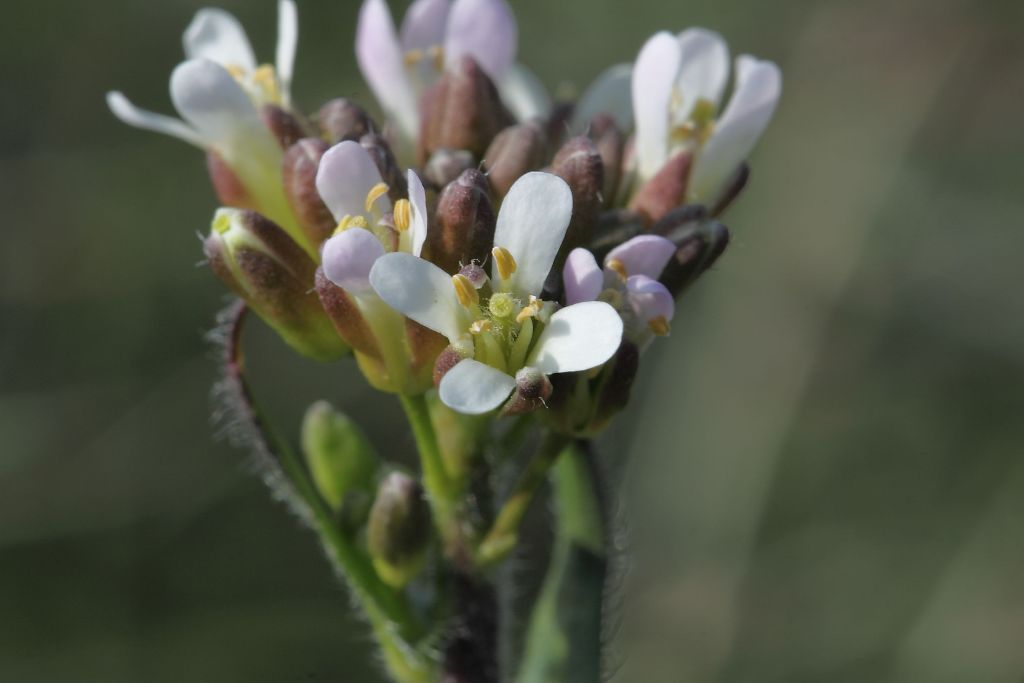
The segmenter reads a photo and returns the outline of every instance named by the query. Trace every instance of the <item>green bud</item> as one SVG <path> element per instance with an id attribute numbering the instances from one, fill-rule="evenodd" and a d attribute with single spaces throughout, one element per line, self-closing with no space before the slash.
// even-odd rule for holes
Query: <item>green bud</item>
<path id="1" fill-rule="evenodd" d="M 334 360 L 347 353 L 348 347 L 338 335 L 323 309 L 313 288 L 316 265 L 299 245 L 280 227 L 255 211 L 223 208 L 216 212 L 209 236 L 204 240 L 204 251 L 212 271 L 239 296 L 296 351 L 311 358 L 322 361 Z"/>
<path id="2" fill-rule="evenodd" d="M 373 481 L 379 461 L 372 446 L 359 426 L 347 416 L 337 411 L 327 401 L 318 401 L 310 406 L 304 418 L 301 435 L 302 449 L 314 482 L 321 496 L 336 511 L 341 511 L 345 508 L 362 508 L 363 515 L 373 491 Z"/>
<path id="3" fill-rule="evenodd" d="M 414 479 L 403 473 L 395 471 L 388 475 L 381 483 L 371 510 L 367 528 L 367 544 L 374 566 L 383 580 L 393 587 L 400 588 L 410 581 L 421 569 L 425 561 L 431 535 L 431 514 L 421 485 Z"/>

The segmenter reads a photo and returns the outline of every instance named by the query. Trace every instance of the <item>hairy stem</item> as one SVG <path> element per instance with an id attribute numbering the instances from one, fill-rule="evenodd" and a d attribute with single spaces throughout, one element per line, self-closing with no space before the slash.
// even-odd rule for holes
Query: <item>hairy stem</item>
<path id="1" fill-rule="evenodd" d="M 477 561 L 482 566 L 488 566 L 500 561 L 513 549 L 517 541 L 519 525 L 525 515 L 536 492 L 544 482 L 550 469 L 569 442 L 569 438 L 553 432 L 549 432 L 532 458 L 498 513 L 494 523 L 478 548 Z"/>

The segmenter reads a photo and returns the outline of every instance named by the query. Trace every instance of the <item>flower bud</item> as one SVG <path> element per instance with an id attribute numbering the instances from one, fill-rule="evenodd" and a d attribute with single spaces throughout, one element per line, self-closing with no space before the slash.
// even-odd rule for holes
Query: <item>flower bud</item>
<path id="1" fill-rule="evenodd" d="M 359 426 L 347 416 L 337 411 L 327 401 L 318 401 L 309 407 L 303 420 L 301 436 L 302 449 L 314 483 L 323 499 L 336 512 L 347 512 L 351 514 L 350 521 L 359 523 L 366 512 L 373 494 L 373 481 L 378 465 L 378 459 L 372 446 Z"/>
<path id="2" fill-rule="evenodd" d="M 335 331 L 312 288 L 316 266 L 305 252 L 279 226 L 254 211 L 222 208 L 215 215 L 210 234 L 204 241 L 204 251 L 212 270 L 293 348 L 304 355 L 322 361 L 334 360 L 345 354 L 348 348 Z"/>
<path id="3" fill-rule="evenodd" d="M 310 133 L 299 118 L 294 114 L 276 105 L 267 104 L 260 108 L 261 117 L 282 150 L 286 150 L 301 139 L 307 137 Z"/>
<path id="4" fill-rule="evenodd" d="M 460 58 L 450 65 L 442 77 L 424 93 L 421 123 L 419 158 L 421 165 L 438 149 L 460 149 L 468 151 L 478 158 L 482 156 L 493 139 L 502 129 L 513 123 L 512 115 L 506 109 L 494 84 L 473 58 L 467 55 Z"/>
<path id="5" fill-rule="evenodd" d="M 317 247 L 330 237 L 337 225 L 330 211 L 321 199 L 315 182 L 320 160 L 328 148 L 327 144 L 318 138 L 304 138 L 291 146 L 285 153 L 282 170 L 284 190 L 287 198 L 302 230 L 312 244 Z"/>
<path id="6" fill-rule="evenodd" d="M 438 188 L 442 188 L 457 179 L 465 170 L 474 168 L 476 164 L 473 156 L 470 152 L 463 150 L 455 150 L 442 149 L 434 151 L 424 168 L 424 178 Z"/>
<path id="7" fill-rule="evenodd" d="M 621 177 L 624 148 L 624 137 L 611 115 L 605 114 L 599 114 L 591 121 L 588 132 L 588 136 L 593 142 L 603 162 L 604 176 L 603 197 L 605 206 L 611 206 L 615 199 Z"/>
<path id="8" fill-rule="evenodd" d="M 514 182 L 527 172 L 540 168 L 544 163 L 547 151 L 547 136 L 543 126 L 539 120 L 532 120 L 527 122 L 506 128 L 499 133 L 490 144 L 482 160 L 488 180 L 496 198 L 503 199 Z"/>
<path id="9" fill-rule="evenodd" d="M 382 180 L 388 187 L 388 195 L 393 204 L 408 196 L 407 182 L 405 173 L 398 163 L 388 143 L 383 136 L 374 133 L 368 133 L 359 140 L 360 145 L 367 151 L 379 170 Z"/>
<path id="10" fill-rule="evenodd" d="M 328 279 L 321 268 L 316 269 L 314 286 L 324 311 L 333 324 L 337 332 L 354 351 L 361 354 L 379 355 L 375 338 L 357 305 L 347 293 Z"/>
<path id="11" fill-rule="evenodd" d="M 666 235 L 677 245 L 678 249 L 663 271 L 660 281 L 665 285 L 674 297 L 678 296 L 712 266 L 725 250 L 730 240 L 730 236 L 727 226 L 717 222 L 708 223 L 688 223 Z"/>
<path id="12" fill-rule="evenodd" d="M 419 572 L 424 563 L 431 536 L 431 513 L 420 484 L 414 479 L 400 472 L 392 472 L 381 483 L 371 510 L 367 528 L 367 545 L 375 568 L 382 579 L 391 586 L 401 588 Z"/>
<path id="13" fill-rule="evenodd" d="M 711 216 L 716 217 L 721 215 L 732 203 L 739 195 L 746 186 L 749 180 L 750 172 L 750 165 L 743 161 L 732 176 L 724 185 L 722 193 L 717 200 L 709 212 Z"/>
<path id="14" fill-rule="evenodd" d="M 640 187 L 629 204 L 629 208 L 643 215 L 649 225 L 656 222 L 673 209 L 682 204 L 685 200 L 693 157 L 690 151 L 681 151 L 671 157 L 653 177 Z"/>
<path id="15" fill-rule="evenodd" d="M 551 166 L 551 171 L 566 181 L 572 191 L 573 203 L 572 217 L 554 266 L 559 269 L 565 258 L 572 249 L 587 243 L 595 227 L 600 209 L 603 203 L 604 171 L 602 159 L 593 142 L 585 136 L 577 136 L 567 141 L 556 154 Z"/>
<path id="16" fill-rule="evenodd" d="M 253 200 L 245 186 L 232 169 L 217 152 L 211 149 L 207 154 L 207 167 L 209 176 L 216 195 L 220 204 L 224 206 L 243 209 L 251 209 L 256 207 Z"/>
<path id="17" fill-rule="evenodd" d="M 601 212 L 594 234 L 587 247 L 599 262 L 614 248 L 645 231 L 647 227 L 642 216 L 626 209 Z"/>
<path id="18" fill-rule="evenodd" d="M 517 372 L 515 378 L 516 387 L 514 392 L 502 408 L 502 415 L 517 415 L 531 412 L 543 406 L 550 397 L 553 389 L 550 379 L 541 371 L 532 367 L 524 367 Z"/>
<path id="19" fill-rule="evenodd" d="M 434 224 L 428 233 L 427 252 L 431 261 L 450 274 L 457 273 L 462 266 L 477 261 L 482 263 L 490 253 L 496 224 L 495 213 L 488 194 L 488 181 L 482 173 L 474 169 L 465 170 L 455 181 L 445 187 L 438 198 Z"/>
<path id="20" fill-rule="evenodd" d="M 445 374 L 466 357 L 466 356 L 453 347 L 449 346 L 444 349 L 436 358 L 433 373 L 433 381 L 435 386 L 439 386 Z"/>
<path id="21" fill-rule="evenodd" d="M 363 108 L 350 100 L 343 98 L 337 98 L 329 101 L 320 108 L 318 115 L 319 126 L 326 139 L 333 145 L 345 140 L 359 140 L 365 135 L 376 131 L 376 127 L 372 120 Z"/>

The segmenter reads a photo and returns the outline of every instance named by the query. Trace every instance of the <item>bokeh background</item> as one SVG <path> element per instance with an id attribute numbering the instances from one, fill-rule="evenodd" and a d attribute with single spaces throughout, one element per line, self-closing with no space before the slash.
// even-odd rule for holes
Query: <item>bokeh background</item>
<path id="1" fill-rule="evenodd" d="M 633 559 L 621 589 L 622 614 L 614 634 L 616 681 L 1019 683 L 1024 675 L 1024 217 L 1024 42 L 1024 6 L 1019 1 L 631 0 L 520 0 L 521 56 L 553 89 L 583 86 L 607 64 L 632 59 L 645 37 L 659 28 L 714 27 L 734 48 L 780 62 L 786 79 L 781 107 L 754 157 L 752 185 L 726 218 L 737 238 L 722 262 L 683 302 L 672 337 L 649 355 L 634 407 L 601 447 L 622 468 L 621 505 Z M 176 681 L 376 681 L 367 640 L 309 534 L 267 495 L 242 454 L 214 439 L 208 390 L 217 370 L 202 336 L 223 300 L 222 288 L 203 267 L 196 232 L 206 229 L 214 204 L 200 154 L 180 143 L 123 127 L 105 110 L 103 92 L 118 87 L 144 107 L 170 112 L 166 79 L 180 56 L 180 33 L 201 3 L 191 0 L 75 2 L 7 2 L 0 37 L 3 101 L 0 111 L 0 608 L 0 680 L 26 683 Z M 368 391 L 348 364 L 326 370 L 293 358 L 269 333 L 252 342 L 253 372 L 282 424 L 294 425 L 307 403 L 321 395 L 351 410 L 387 453 L 408 450 L 393 401 Z M 331 96 L 369 97 L 355 69 L 351 43 L 358 2 L 300 0 L 301 32 L 295 95 L 310 108 Z M 274 2 L 221 2 L 239 15 L 264 59 L 273 56 Z"/>

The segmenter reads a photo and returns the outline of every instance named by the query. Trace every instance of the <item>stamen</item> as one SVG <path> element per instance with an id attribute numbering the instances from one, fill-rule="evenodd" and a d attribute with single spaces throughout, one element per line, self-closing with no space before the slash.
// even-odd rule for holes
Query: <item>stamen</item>
<path id="1" fill-rule="evenodd" d="M 663 337 L 669 334 L 670 327 L 668 322 L 664 316 L 658 316 L 648 321 L 648 327 L 652 333 L 658 336 Z"/>
<path id="2" fill-rule="evenodd" d="M 403 56 L 404 62 L 407 67 L 411 67 L 414 66 L 424 59 L 423 51 L 419 49 L 414 49 L 406 52 Z"/>
<path id="3" fill-rule="evenodd" d="M 345 215 L 339 222 L 333 234 L 337 234 L 349 228 L 368 228 L 368 223 L 364 216 L 360 215 L 353 216 L 351 215 Z"/>
<path id="4" fill-rule="evenodd" d="M 258 67 L 253 75 L 253 83 L 261 89 L 267 101 L 277 103 L 281 101 L 280 91 L 278 83 L 275 68 L 271 65 L 265 64 Z"/>
<path id="5" fill-rule="evenodd" d="M 372 187 L 367 196 L 364 206 L 365 212 L 370 212 L 373 206 L 377 201 L 379 199 L 388 192 L 389 188 L 387 184 L 381 182 Z"/>
<path id="6" fill-rule="evenodd" d="M 522 309 L 516 317 L 516 323 L 522 324 L 524 321 L 537 315 L 537 309 L 531 306 L 527 306 Z"/>
<path id="7" fill-rule="evenodd" d="M 607 261 L 605 265 L 606 267 L 614 272 L 623 280 L 627 280 L 628 274 L 625 265 L 621 260 L 613 258 Z"/>
<path id="8" fill-rule="evenodd" d="M 396 229 L 400 232 L 404 232 L 408 230 L 411 224 L 411 202 L 407 199 L 401 199 L 396 202 L 393 211 L 393 218 Z"/>
<path id="9" fill-rule="evenodd" d="M 492 255 L 495 260 L 499 275 L 502 280 L 506 280 L 516 271 L 517 267 L 516 261 L 510 252 L 503 247 L 497 246 L 492 249 Z"/>
<path id="10" fill-rule="evenodd" d="M 427 50 L 427 55 L 432 59 L 435 70 L 439 72 L 444 71 L 445 54 L 443 46 L 439 45 L 432 45 Z"/>
<path id="11" fill-rule="evenodd" d="M 230 64 L 225 66 L 225 68 L 231 76 L 238 80 L 242 79 L 245 75 L 246 72 L 244 68 L 236 64 Z"/>
<path id="12" fill-rule="evenodd" d="M 481 319 L 472 323 L 470 327 L 470 332 L 475 335 L 479 335 L 491 331 L 493 327 L 492 321 L 485 319 Z"/>
<path id="13" fill-rule="evenodd" d="M 458 299 L 461 305 L 468 308 L 479 303 L 479 296 L 476 289 L 470 280 L 465 275 L 457 274 L 452 276 L 452 282 Z"/>

